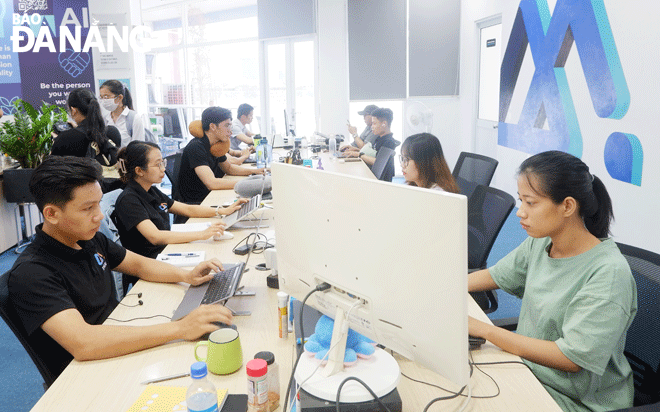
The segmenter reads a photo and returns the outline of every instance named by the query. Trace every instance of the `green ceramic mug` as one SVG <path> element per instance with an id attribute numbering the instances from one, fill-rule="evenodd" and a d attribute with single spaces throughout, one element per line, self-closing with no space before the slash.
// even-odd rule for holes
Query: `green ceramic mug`
<path id="1" fill-rule="evenodd" d="M 238 332 L 230 328 L 222 328 L 211 333 L 208 341 L 201 341 L 196 344 L 194 350 L 195 358 L 199 361 L 205 362 L 210 372 L 221 375 L 230 374 L 238 370 L 242 365 L 243 357 Z M 199 346 L 207 346 L 208 348 L 206 359 L 201 357 L 197 354 Z"/>

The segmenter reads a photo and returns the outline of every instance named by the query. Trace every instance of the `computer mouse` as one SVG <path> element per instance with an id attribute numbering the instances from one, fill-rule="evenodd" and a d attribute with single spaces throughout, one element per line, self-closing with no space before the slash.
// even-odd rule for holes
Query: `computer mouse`
<path id="1" fill-rule="evenodd" d="M 345 159 L 339 159 L 339 163 L 345 163 Z"/>
<path id="2" fill-rule="evenodd" d="M 213 238 L 214 241 L 228 240 L 234 238 L 234 235 L 230 232 L 226 231 L 221 235 L 214 235 Z"/>
<path id="3" fill-rule="evenodd" d="M 212 322 L 219 327 L 218 328 L 218 329 L 227 328 L 231 328 L 235 330 L 237 330 L 237 329 L 236 325 L 230 325 L 220 322 Z M 214 331 L 202 335 L 199 339 L 202 340 L 208 340 L 210 336 L 210 334 L 214 332 Z"/>

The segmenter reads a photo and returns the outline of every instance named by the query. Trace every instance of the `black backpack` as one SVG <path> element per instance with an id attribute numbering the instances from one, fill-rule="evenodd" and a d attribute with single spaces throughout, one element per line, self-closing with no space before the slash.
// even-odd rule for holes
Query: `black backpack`
<path id="1" fill-rule="evenodd" d="M 99 162 L 103 166 L 111 166 L 117 163 L 117 155 L 118 151 L 117 147 L 113 141 L 105 137 L 104 141 L 100 147 L 95 141 L 91 141 L 87 149 L 86 156 L 87 157 L 93 158 Z M 77 129 L 83 133 L 87 134 L 85 130 L 78 127 Z"/>

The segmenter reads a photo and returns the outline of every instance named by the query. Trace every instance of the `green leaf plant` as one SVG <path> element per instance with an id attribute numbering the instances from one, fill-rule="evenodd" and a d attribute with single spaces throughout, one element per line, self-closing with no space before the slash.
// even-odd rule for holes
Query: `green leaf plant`
<path id="1" fill-rule="evenodd" d="M 53 142 L 53 127 L 56 122 L 67 122 L 66 110 L 58 106 L 43 103 L 41 109 L 37 110 L 27 101 L 19 99 L 13 103 L 16 108 L 13 121 L 6 121 L 0 125 L 0 151 L 6 154 L 20 163 L 22 168 L 36 168 L 50 152 Z"/>

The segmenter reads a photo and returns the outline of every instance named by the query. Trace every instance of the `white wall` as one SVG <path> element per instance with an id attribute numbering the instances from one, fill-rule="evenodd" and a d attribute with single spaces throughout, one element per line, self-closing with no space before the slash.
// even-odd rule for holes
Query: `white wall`
<path id="1" fill-rule="evenodd" d="M 660 241 L 656 233 L 660 227 L 660 196 L 657 189 L 660 185 L 660 143 L 657 120 L 660 113 L 659 99 L 660 93 L 660 68 L 658 57 L 660 46 L 657 24 L 658 6 L 656 2 L 645 0 L 631 3 L 612 0 L 603 0 L 623 70 L 630 92 L 630 107 L 626 115 L 620 120 L 598 118 L 594 111 L 575 44 L 565 65 L 569 84 L 583 139 L 583 159 L 593 173 L 603 180 L 613 200 L 615 219 L 612 229 L 615 240 L 660 253 Z M 520 0 L 464 0 L 462 4 L 461 33 L 461 92 L 460 127 L 462 144 L 467 150 L 473 145 L 476 92 L 477 45 L 479 40 L 475 22 L 501 13 L 503 26 L 502 54 L 504 54 L 515 15 Z M 630 133 L 637 136 L 643 148 L 644 156 L 641 187 L 611 178 L 604 164 L 604 149 L 608 136 L 614 132 Z M 488 154 L 500 160 L 495 183 L 516 197 L 514 174 L 516 169 L 527 154 L 497 145 L 494 153 Z M 518 86 L 512 107 L 520 104 L 529 86 L 528 82 L 519 80 Z M 528 51 L 520 78 L 530 78 L 533 67 L 529 62 L 530 55 Z M 552 11 L 555 1 L 550 0 L 549 4 Z"/>
<path id="2" fill-rule="evenodd" d="M 317 91 L 318 95 L 317 122 L 318 131 L 328 134 L 344 134 L 346 129 L 346 120 L 349 114 L 348 55 L 348 37 L 346 13 L 347 0 L 319 0 L 317 4 L 317 25 L 318 41 L 317 45 L 318 55 L 318 68 Z"/>

